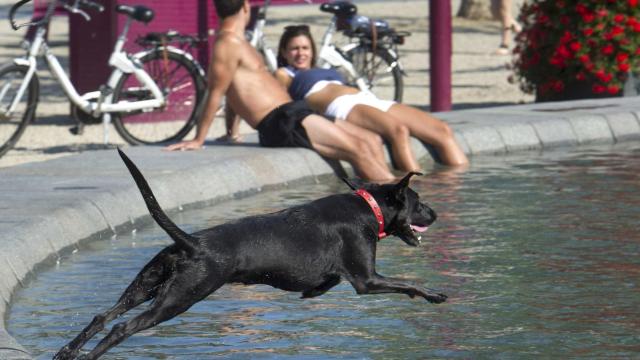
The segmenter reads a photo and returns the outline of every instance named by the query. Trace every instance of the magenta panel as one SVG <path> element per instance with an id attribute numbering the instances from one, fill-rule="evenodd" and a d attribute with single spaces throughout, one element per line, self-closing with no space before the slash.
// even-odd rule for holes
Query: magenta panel
<path id="1" fill-rule="evenodd" d="M 110 71 L 107 61 L 119 33 L 125 22 L 125 17 L 116 13 L 115 8 L 116 4 L 139 5 L 144 5 L 153 9 L 155 13 L 154 20 L 148 24 L 134 23 L 131 28 L 126 49 L 133 52 L 140 50 L 134 41 L 137 36 L 154 31 L 162 32 L 171 29 L 184 33 L 197 35 L 208 40 L 192 53 L 206 69 L 208 62 L 210 48 L 214 39 L 213 33 L 218 21 L 212 0 L 96 0 L 105 6 L 105 10 L 102 14 L 92 10 L 87 10 L 93 18 L 90 22 L 85 21 L 81 16 L 69 15 L 70 33 L 70 47 L 69 51 L 70 73 L 72 81 L 80 93 L 96 90 L 107 81 Z M 297 4 L 306 4 L 310 3 L 303 0 L 272 0 L 272 5 Z M 260 6 L 263 2 L 262 0 L 251 1 L 252 6 Z M 316 0 L 312 3 L 320 3 L 324 1 Z"/>

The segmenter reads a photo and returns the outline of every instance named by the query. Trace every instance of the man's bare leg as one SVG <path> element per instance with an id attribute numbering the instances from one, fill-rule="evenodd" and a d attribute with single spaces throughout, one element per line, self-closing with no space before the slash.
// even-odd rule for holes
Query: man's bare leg
<path id="1" fill-rule="evenodd" d="M 387 166 L 383 166 L 375 160 L 375 156 L 371 151 L 369 146 L 361 139 L 351 135 L 330 121 L 318 115 L 309 115 L 302 121 L 302 125 L 305 129 L 313 148 L 321 155 L 334 159 L 345 160 L 351 163 L 357 173 L 365 179 L 369 181 L 388 182 L 395 179 Z"/>
<path id="2" fill-rule="evenodd" d="M 463 165 L 468 164 L 468 159 L 456 141 L 453 132 L 447 124 L 425 112 L 403 104 L 394 104 L 388 111 L 397 121 L 405 125 L 409 128 L 411 135 L 426 143 L 430 144 L 435 147 L 442 161 L 446 165 Z"/>
<path id="3" fill-rule="evenodd" d="M 384 151 L 384 144 L 382 138 L 376 133 L 342 120 L 336 120 L 335 125 L 342 129 L 351 135 L 359 138 L 365 141 L 373 155 L 373 160 L 377 161 L 382 167 L 387 167 L 387 162 Z"/>

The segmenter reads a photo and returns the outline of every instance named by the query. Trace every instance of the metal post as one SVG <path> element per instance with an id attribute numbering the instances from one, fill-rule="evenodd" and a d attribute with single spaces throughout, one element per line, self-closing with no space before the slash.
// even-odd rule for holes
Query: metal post
<path id="1" fill-rule="evenodd" d="M 430 85 L 431 83 L 430 109 L 432 112 L 445 111 L 451 110 L 451 72 L 452 38 L 451 0 L 429 0 L 430 27 L 429 31 L 430 37 Z"/>

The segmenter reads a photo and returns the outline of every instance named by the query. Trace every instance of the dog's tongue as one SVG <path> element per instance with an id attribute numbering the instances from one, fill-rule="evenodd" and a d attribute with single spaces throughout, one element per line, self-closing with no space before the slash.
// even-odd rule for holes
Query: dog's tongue
<path id="1" fill-rule="evenodd" d="M 423 226 L 413 225 L 414 224 L 410 225 L 411 229 L 416 232 L 425 232 L 428 228 L 428 226 Z"/>

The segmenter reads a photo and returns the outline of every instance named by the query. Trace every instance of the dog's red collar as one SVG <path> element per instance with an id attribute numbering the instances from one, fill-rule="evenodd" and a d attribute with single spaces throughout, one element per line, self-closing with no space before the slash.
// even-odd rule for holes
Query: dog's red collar
<path id="1" fill-rule="evenodd" d="M 373 196 L 370 193 L 363 189 L 359 189 L 355 191 L 355 195 L 356 194 L 364 199 L 370 207 L 374 214 L 379 227 L 378 236 L 380 240 L 388 235 L 384 232 L 384 218 L 380 207 Z"/>

